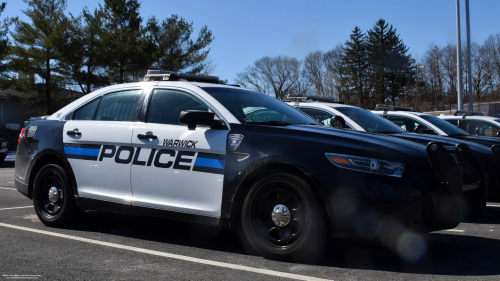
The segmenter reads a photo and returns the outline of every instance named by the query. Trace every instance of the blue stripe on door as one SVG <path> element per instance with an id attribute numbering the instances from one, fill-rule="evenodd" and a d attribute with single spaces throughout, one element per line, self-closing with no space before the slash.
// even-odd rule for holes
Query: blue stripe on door
<path id="1" fill-rule="evenodd" d="M 224 169 L 225 164 L 225 160 L 214 159 L 202 158 L 198 157 L 195 162 L 194 166 L 210 167 L 211 168 Z"/>
<path id="2" fill-rule="evenodd" d="M 64 147 L 64 150 L 65 154 L 79 155 L 92 156 L 98 156 L 100 151 L 100 149 L 81 148 L 77 147 Z"/>

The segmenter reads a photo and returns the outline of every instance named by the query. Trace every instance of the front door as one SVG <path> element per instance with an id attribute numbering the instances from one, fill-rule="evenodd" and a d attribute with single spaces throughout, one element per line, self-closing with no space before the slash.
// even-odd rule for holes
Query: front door
<path id="1" fill-rule="evenodd" d="M 132 196 L 130 180 L 130 170 L 133 151 L 131 140 L 134 124 L 133 119 L 134 113 L 138 110 L 137 106 L 141 96 L 142 90 L 129 90 L 110 93 L 96 99 L 81 107 L 73 113 L 73 120 L 67 121 L 64 127 L 63 136 L 64 150 L 74 172 L 78 186 L 78 193 L 80 197 L 130 204 Z"/>
<path id="2" fill-rule="evenodd" d="M 228 130 L 218 130 L 198 125 L 194 131 L 179 123 L 179 116 L 182 111 L 189 110 L 200 110 L 209 111 L 209 107 L 197 97 L 187 92 L 167 89 L 155 89 L 152 95 L 146 123 L 138 123 L 133 131 L 132 143 L 136 151 L 132 164 L 132 172 L 133 206 L 139 206 L 216 217 L 220 216 L 225 163 L 226 145 Z"/>

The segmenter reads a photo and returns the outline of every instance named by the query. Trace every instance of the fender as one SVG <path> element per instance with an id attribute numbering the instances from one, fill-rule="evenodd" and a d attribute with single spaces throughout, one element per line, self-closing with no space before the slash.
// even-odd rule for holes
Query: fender
<path id="1" fill-rule="evenodd" d="M 29 184 L 29 198 L 32 199 L 32 193 L 34 181 L 36 174 L 41 166 L 45 163 L 44 159 L 56 158 L 58 160 L 62 163 L 64 168 L 67 170 L 75 197 L 77 199 L 78 194 L 77 184 L 74 175 L 73 170 L 69 162 L 62 153 L 56 150 L 52 149 L 45 149 L 36 154 L 34 158 L 30 162 L 27 173 L 27 179 L 26 179 Z"/>
<path id="2" fill-rule="evenodd" d="M 229 173 L 237 175 L 232 178 L 226 171 L 222 202 L 221 217 L 229 221 L 231 228 L 235 228 L 235 221 L 240 210 L 251 183 L 261 175 L 267 171 L 279 169 L 283 169 L 300 174 L 311 186 L 314 192 L 319 196 L 327 216 L 329 216 L 328 210 L 325 199 L 325 187 L 318 181 L 316 174 L 307 168 L 305 164 L 299 162 L 291 157 L 284 155 L 273 155 L 262 157 L 254 160 L 236 173 Z M 228 152 L 227 159 L 241 157 L 241 154 Z"/>

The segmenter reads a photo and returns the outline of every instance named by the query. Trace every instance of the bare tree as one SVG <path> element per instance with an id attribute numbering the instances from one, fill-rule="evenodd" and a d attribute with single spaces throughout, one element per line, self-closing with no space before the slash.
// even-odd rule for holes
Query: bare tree
<path id="1" fill-rule="evenodd" d="M 427 50 L 424 55 L 423 60 L 426 67 L 424 69 L 424 74 L 428 84 L 429 93 L 432 97 L 432 108 L 436 107 L 439 101 L 441 101 L 443 94 L 443 78 L 441 65 L 442 57 L 442 53 L 440 48 L 434 43 L 430 43 Z"/>
<path id="2" fill-rule="evenodd" d="M 487 56 L 489 60 L 492 71 L 491 84 L 491 91 L 495 91 L 496 88 L 496 96 L 500 95 L 500 33 L 496 33 L 498 34 L 491 35 L 485 40 L 484 46 Z"/>
<path id="3" fill-rule="evenodd" d="M 259 71 L 255 65 L 248 66 L 241 72 L 237 73 L 235 81 L 236 83 L 241 85 L 245 88 L 252 89 L 262 93 L 269 94 L 271 93 L 271 87 L 269 83 L 266 79 L 264 75 Z"/>
<path id="4" fill-rule="evenodd" d="M 492 75 L 490 61 L 488 57 L 486 48 L 476 43 L 472 43 L 471 48 L 472 77 L 472 87 L 473 93 L 477 96 L 478 102 L 485 96 L 490 88 Z"/>
<path id="5" fill-rule="evenodd" d="M 327 79 L 327 69 L 325 61 L 323 51 L 316 51 L 308 54 L 304 60 L 303 71 L 304 75 L 307 79 L 313 86 L 314 94 L 320 96 L 330 96 L 334 93 L 328 91 L 327 87 L 324 87 L 325 83 L 325 79 Z"/>
<path id="6" fill-rule="evenodd" d="M 440 64 L 442 65 L 443 73 L 443 78 L 445 81 L 446 92 L 450 95 L 455 96 L 457 95 L 457 68 L 456 49 L 456 45 L 449 42 L 446 46 L 441 49 L 442 57 L 441 55 L 441 60 Z"/>
<path id="7" fill-rule="evenodd" d="M 337 99 L 344 102 L 348 104 L 350 103 L 349 89 L 346 70 L 343 62 L 344 48 L 343 44 L 339 44 L 331 50 L 324 54 L 324 58 L 327 71 L 324 87 L 328 88 L 328 90 L 337 95 Z"/>
<path id="8" fill-rule="evenodd" d="M 278 100 L 283 100 L 286 95 L 292 93 L 294 91 L 300 77 L 301 67 L 301 62 L 294 58 L 286 56 L 267 57 L 267 56 L 254 62 L 254 64 L 246 68 L 241 72 L 237 73 L 237 77 L 236 82 L 247 88 L 251 88 L 264 93 L 273 94 Z"/>

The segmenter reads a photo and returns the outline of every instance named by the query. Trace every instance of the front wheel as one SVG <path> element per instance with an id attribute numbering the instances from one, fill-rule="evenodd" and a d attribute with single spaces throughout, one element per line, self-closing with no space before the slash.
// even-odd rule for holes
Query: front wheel
<path id="1" fill-rule="evenodd" d="M 36 213 L 41 222 L 48 226 L 60 226 L 68 222 L 77 213 L 77 207 L 74 201 L 73 194 L 67 173 L 64 168 L 56 164 L 47 164 L 40 169 L 35 178 L 33 194 L 33 202 Z"/>
<path id="2" fill-rule="evenodd" d="M 252 246 L 266 258 L 286 260 L 315 261 L 321 256 L 325 247 L 327 230 L 325 217 L 321 210 L 319 201 L 313 193 L 308 183 L 300 177 L 284 173 L 276 173 L 262 178 L 253 184 L 244 202 L 242 213 L 242 223 L 245 235 Z"/>

